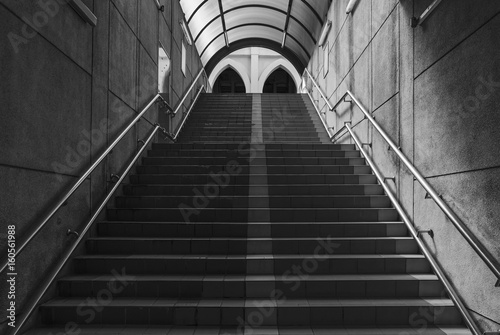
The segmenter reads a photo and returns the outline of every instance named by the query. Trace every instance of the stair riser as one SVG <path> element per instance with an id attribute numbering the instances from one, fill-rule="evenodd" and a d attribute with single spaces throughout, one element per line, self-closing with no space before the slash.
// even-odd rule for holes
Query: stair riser
<path id="1" fill-rule="evenodd" d="M 281 186 L 271 185 L 266 189 L 256 189 L 254 195 L 288 196 L 321 195 L 383 195 L 383 188 L 379 185 L 343 185 L 327 186 L 317 185 Z M 146 186 L 138 185 L 125 185 L 123 189 L 125 195 L 163 195 L 196 196 L 195 189 L 204 194 L 204 189 L 207 184 L 201 185 L 150 185 Z M 224 188 L 219 187 L 218 191 L 214 190 L 210 190 L 208 194 L 216 194 L 217 196 L 244 195 L 248 195 L 248 185 L 229 185 Z"/>
<path id="2" fill-rule="evenodd" d="M 217 197 L 210 201 L 206 208 L 260 208 L 269 206 L 269 208 L 294 208 L 298 207 L 309 208 L 391 208 L 390 200 L 385 197 L 379 197 L 359 197 L 337 198 L 320 197 L 316 198 L 304 197 L 263 197 L 255 198 L 249 202 L 247 197 Z M 192 197 L 188 196 L 176 196 L 174 197 L 120 197 L 115 199 L 115 206 L 118 208 L 174 208 L 183 203 L 189 203 L 193 201 Z"/>
<path id="3" fill-rule="evenodd" d="M 362 158 L 335 158 L 326 157 L 322 158 L 268 158 L 266 159 L 268 166 L 279 165 L 292 165 L 296 164 L 305 165 L 364 165 L 366 161 Z M 170 158 L 146 157 L 142 159 L 144 165 L 223 165 L 227 164 L 229 160 L 235 158 L 206 158 L 186 157 L 181 160 L 177 158 Z"/>
<path id="4" fill-rule="evenodd" d="M 92 322 L 87 322 L 90 318 L 90 314 L 83 315 L 77 312 L 77 308 L 61 308 L 42 309 L 42 319 L 45 323 L 58 324 L 63 324 L 72 319 L 75 323 L 102 324 L 140 325 L 149 324 L 168 324 L 190 326 L 203 326 L 218 325 L 235 326 L 247 324 L 259 326 L 267 325 L 292 326 L 380 326 L 393 325 L 410 326 L 415 323 L 411 320 L 420 319 L 418 315 L 427 316 L 432 320 L 427 320 L 427 325 L 451 324 L 460 325 L 458 313 L 454 307 L 443 307 L 443 311 L 435 316 L 434 307 L 425 307 L 426 313 L 417 307 L 312 307 L 271 307 L 263 308 L 262 306 L 248 307 L 194 307 L 103 307 L 102 313 L 95 313 Z M 89 311 L 93 307 L 83 306 L 82 311 Z"/>
<path id="5" fill-rule="evenodd" d="M 238 240 L 186 241 L 174 241 L 170 240 L 160 241 L 140 241 L 92 240 L 87 242 L 87 251 L 92 254 L 121 255 L 133 254 L 138 255 L 148 255 L 163 254 L 180 255 L 184 254 L 197 255 L 219 255 L 223 254 L 234 255 L 259 254 L 266 252 L 275 255 L 284 255 L 289 254 L 298 255 L 302 254 L 306 255 L 313 254 L 318 245 L 318 241 L 256 241 L 246 242 Z M 356 241 L 343 241 L 333 240 L 336 254 L 350 254 L 354 255 L 369 254 L 418 254 L 418 248 L 415 240 L 404 240 L 394 241 L 390 240 Z"/>
<path id="6" fill-rule="evenodd" d="M 218 223 L 214 223 L 191 225 L 183 223 L 172 224 L 158 223 L 110 222 L 100 223 L 98 227 L 100 236 L 129 237 L 187 237 L 192 238 L 229 237 L 247 237 L 249 229 L 255 230 L 262 226 L 257 224 L 250 224 L 250 229 L 248 224 L 238 224 L 230 223 L 226 224 Z M 290 224 L 269 224 L 269 237 L 312 237 L 314 238 L 328 236 L 345 237 L 392 237 L 407 236 L 408 232 L 406 227 L 403 223 L 393 224 L 374 223 L 366 224 Z"/>
<path id="7" fill-rule="evenodd" d="M 312 152 L 304 150 L 269 150 L 266 150 L 266 157 L 302 157 L 306 158 L 317 157 L 359 157 L 359 152 L 351 150 L 336 150 Z M 148 156 L 153 155 L 159 157 L 218 157 L 223 158 L 232 157 L 233 155 L 237 155 L 237 150 L 185 150 L 163 150 L 156 149 L 148 151 Z"/>
<path id="8" fill-rule="evenodd" d="M 291 174 L 319 174 L 324 175 L 347 174 L 368 174 L 371 172 L 369 166 L 299 166 L 301 165 L 289 166 L 279 165 L 267 167 L 254 165 L 252 172 L 256 174 L 278 175 Z M 227 167 L 223 165 L 186 166 L 186 165 L 173 166 L 151 165 L 149 166 L 136 166 L 137 173 L 146 174 L 206 174 L 211 172 L 209 171 L 224 171 Z M 240 174 L 249 174 L 249 165 L 240 165 L 241 169 Z"/>
<path id="9" fill-rule="evenodd" d="M 362 176 L 350 175 L 346 176 L 340 175 L 332 175 L 328 176 L 316 175 L 264 175 L 258 176 L 252 175 L 252 182 L 258 184 L 265 184 L 266 180 L 270 185 L 279 185 L 322 184 L 377 184 L 376 177 L 372 175 Z M 134 184 L 176 184 L 201 185 L 214 182 L 214 178 L 219 179 L 225 184 L 231 185 L 238 185 L 248 183 L 250 179 L 249 175 L 242 174 L 236 175 L 229 175 L 214 172 L 212 175 L 146 175 L 142 174 L 138 175 L 130 175 L 130 181 Z"/>
<path id="10" fill-rule="evenodd" d="M 331 281 L 317 280 L 311 281 L 306 279 L 298 281 L 292 280 L 285 280 L 284 278 L 273 281 L 252 281 L 234 280 L 230 281 L 176 280 L 163 281 L 159 280 L 153 280 L 132 282 L 119 292 L 114 294 L 115 297 L 132 298 L 156 298 L 171 299 L 175 298 L 194 299 L 233 299 L 256 298 L 264 299 L 272 296 L 273 290 L 280 290 L 289 299 L 302 299 L 306 298 L 315 299 L 344 299 L 348 298 L 369 299 L 424 298 L 431 296 L 440 296 L 444 290 L 444 286 L 438 281 L 420 281 L 416 280 L 394 281 L 369 281 L 365 280 L 357 281 Z M 99 291 L 108 289 L 109 281 L 59 281 L 58 286 L 59 295 L 63 297 L 88 297 L 97 296 Z"/>
<path id="11" fill-rule="evenodd" d="M 345 150 L 356 150 L 355 145 L 347 144 L 333 144 L 329 145 L 313 144 L 300 144 L 296 143 L 294 144 L 286 144 L 282 145 L 278 144 L 265 144 L 265 148 L 268 150 L 297 150 L 320 151 Z M 178 143 L 174 144 L 160 143 L 153 143 L 152 148 L 155 150 L 165 150 L 169 151 L 198 149 L 208 151 L 212 149 L 221 150 L 233 150 L 239 148 L 240 144 L 233 144 L 229 143 L 212 145 L 208 144 L 204 145 L 199 145 L 187 143 Z"/>
<path id="12" fill-rule="evenodd" d="M 238 208 L 230 209 L 208 208 L 197 210 L 194 202 L 183 204 L 183 208 L 167 209 L 107 209 L 108 220 L 146 221 L 157 222 L 219 222 L 248 222 L 249 212 L 247 208 L 241 209 Z M 396 209 L 299 209 L 295 208 L 291 209 L 252 209 L 252 218 L 253 222 L 269 222 L 269 217 L 272 222 L 362 222 L 393 221 L 398 220 L 398 215 Z"/>
<path id="13" fill-rule="evenodd" d="M 422 258 L 401 258 L 397 256 L 393 258 L 352 258 L 317 260 L 313 258 L 306 259 L 301 256 L 291 259 L 244 259 L 240 258 L 232 259 L 183 259 L 181 255 L 176 259 L 172 257 L 161 259 L 148 257 L 131 259 L 126 258 L 75 259 L 75 268 L 78 273 L 109 274 L 112 269 L 124 269 L 127 274 L 134 275 L 176 275 L 180 274 L 193 275 L 211 274 L 218 275 L 264 274 L 269 275 L 281 275 L 294 268 L 299 267 L 314 269 L 306 273 L 311 274 L 406 274 L 424 274 L 429 273 L 430 269 L 428 262 Z"/>

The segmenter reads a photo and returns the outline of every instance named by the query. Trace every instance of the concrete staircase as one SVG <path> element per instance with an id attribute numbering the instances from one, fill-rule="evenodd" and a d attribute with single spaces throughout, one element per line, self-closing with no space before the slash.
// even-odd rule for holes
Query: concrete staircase
<path id="1" fill-rule="evenodd" d="M 326 144 L 326 137 L 302 95 L 224 95 L 206 94 L 201 97 L 177 144 L 155 144 L 123 190 L 124 195 L 117 197 L 113 208 L 108 209 L 107 220 L 98 223 L 98 235 L 85 241 L 87 253 L 74 259 L 74 274 L 60 279 L 57 284 L 59 295 L 40 307 L 43 326 L 32 330 L 30 334 L 60 334 L 70 325 L 85 334 L 470 334 L 456 309 L 411 237 L 355 146 Z"/>

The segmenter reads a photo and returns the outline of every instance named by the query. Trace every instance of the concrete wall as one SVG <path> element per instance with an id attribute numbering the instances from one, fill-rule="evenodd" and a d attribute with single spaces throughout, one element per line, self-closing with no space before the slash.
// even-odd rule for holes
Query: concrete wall
<path id="1" fill-rule="evenodd" d="M 93 28 L 82 20 L 66 2 L 52 0 L 36 1 L 0 0 L 0 104 L 1 108 L 0 145 L 0 246 L 2 261 L 6 254 L 5 236 L 8 225 L 16 225 L 16 237 L 20 242 L 38 224 L 43 216 L 152 98 L 157 93 L 158 59 L 158 41 L 164 46 L 172 61 L 170 104 L 176 106 L 202 67 L 198 54 L 194 46 L 187 45 L 187 69 L 185 77 L 180 71 L 182 32 L 179 21 L 184 15 L 178 1 L 159 0 L 166 7 L 163 13 L 158 10 L 154 0 L 83 0 L 97 17 L 97 26 Z M 148 122 L 140 121 L 127 134 L 109 156 L 85 182 L 17 259 L 17 286 L 16 303 L 21 312 L 32 289 L 44 278 L 56 259 L 75 239 L 64 234 L 68 228 L 80 231 L 112 185 L 109 180 L 110 173 L 119 174 L 138 148 L 137 140 L 145 138 L 153 128 Z M 167 120 L 157 109 L 156 105 L 145 115 L 152 123 Z M 1 309 L 5 311 L 6 285 L 0 285 Z M 185 106 L 191 102 L 194 92 L 186 99 Z M 182 113 L 178 113 L 175 122 L 179 122 Z"/>
<path id="2" fill-rule="evenodd" d="M 411 17 L 420 15 L 432 1 L 358 0 L 352 15 L 345 15 L 347 0 L 332 1 L 328 17 L 332 22 L 327 48 L 329 68 L 325 77 L 323 48 L 317 48 L 308 66 L 333 105 L 349 89 L 375 117 L 382 127 L 461 218 L 475 235 L 496 258 L 500 260 L 500 205 L 500 131 L 500 57 L 497 49 L 500 44 L 500 1 L 444 0 L 423 25 L 414 29 L 409 26 Z M 404 167 L 375 130 L 364 121 L 360 111 L 345 102 L 335 113 L 327 112 L 328 123 L 339 130 L 345 121 L 352 120 L 357 134 L 364 142 L 374 143 L 369 152 L 385 176 L 396 176 L 395 189 L 405 209 L 418 227 L 434 229 L 435 235 L 434 241 L 425 234 L 424 241 L 441 264 L 483 330 L 498 330 L 500 321 L 500 288 L 494 288 L 495 277 L 433 202 L 425 199 L 425 192 Z M 324 109 L 325 103 L 314 88 L 314 97 Z M 344 136 L 337 142 L 351 142 L 350 137 Z M 309 81 L 306 87 L 313 88 Z"/>

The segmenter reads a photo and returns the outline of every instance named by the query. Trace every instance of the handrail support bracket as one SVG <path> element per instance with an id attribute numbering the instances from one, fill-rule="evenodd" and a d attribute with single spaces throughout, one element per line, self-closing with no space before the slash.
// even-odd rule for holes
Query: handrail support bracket
<path id="1" fill-rule="evenodd" d="M 434 233 L 432 229 L 428 229 L 426 230 L 418 230 L 417 233 L 417 237 L 419 237 L 423 234 L 427 234 L 433 239 L 434 237 Z"/>

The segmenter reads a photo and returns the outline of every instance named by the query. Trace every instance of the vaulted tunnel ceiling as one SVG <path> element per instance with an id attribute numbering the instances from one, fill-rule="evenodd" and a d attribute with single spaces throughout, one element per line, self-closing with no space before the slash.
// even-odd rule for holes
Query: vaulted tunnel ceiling
<path id="1" fill-rule="evenodd" d="M 208 75 L 225 56 L 241 48 L 256 46 L 265 47 L 280 53 L 292 63 L 301 74 L 308 63 L 322 28 L 331 0 L 188 0 L 181 0 L 181 4 L 194 41 Z"/>

